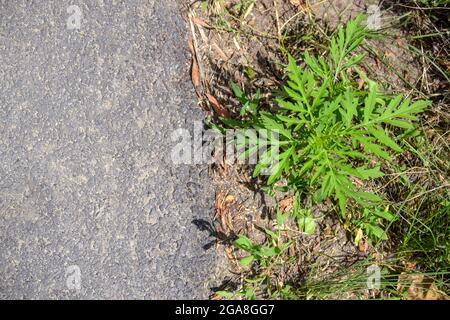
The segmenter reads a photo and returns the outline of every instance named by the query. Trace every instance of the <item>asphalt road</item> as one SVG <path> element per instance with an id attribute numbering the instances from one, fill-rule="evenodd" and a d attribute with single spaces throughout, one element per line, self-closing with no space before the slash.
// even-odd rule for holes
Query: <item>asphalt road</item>
<path id="1" fill-rule="evenodd" d="M 189 78 L 189 63 L 186 48 L 186 27 L 174 0 L 71 0 L 26 1 L 22 0 L 0 0 L 0 298 L 57 299 L 153 299 L 206 298 L 209 292 L 209 281 L 217 265 L 213 249 L 206 250 L 202 247 L 210 241 L 208 232 L 200 230 L 192 223 L 194 219 L 208 220 L 211 215 L 213 192 L 205 165 L 174 165 L 169 157 L 174 144 L 170 136 L 176 128 L 191 128 L 194 121 L 202 119 L 203 114 L 195 105 L 195 97 Z"/>

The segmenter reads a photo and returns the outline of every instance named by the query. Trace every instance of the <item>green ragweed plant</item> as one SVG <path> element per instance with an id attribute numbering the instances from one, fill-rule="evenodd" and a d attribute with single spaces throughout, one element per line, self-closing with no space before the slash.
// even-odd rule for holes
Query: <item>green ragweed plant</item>
<path id="1" fill-rule="evenodd" d="M 262 295 L 272 299 L 280 298 L 280 295 L 289 289 L 282 287 L 277 283 L 274 271 L 292 263 L 296 263 L 296 258 L 287 254 L 288 249 L 294 243 L 282 236 L 282 231 L 286 222 L 290 217 L 290 213 L 283 213 L 277 209 L 276 218 L 276 224 L 274 229 L 261 229 L 265 233 L 266 239 L 263 244 L 256 244 L 250 239 L 244 235 L 239 235 L 237 239 L 233 242 L 234 246 L 242 250 L 246 255 L 239 260 L 240 265 L 253 270 L 253 276 L 245 278 L 242 288 L 236 292 L 222 291 L 215 292 L 220 296 L 230 299 L 243 298 L 251 300 L 257 299 L 257 295 Z"/>
<path id="2" fill-rule="evenodd" d="M 287 78 L 273 102 L 277 109 L 273 112 L 261 111 L 254 101 L 259 101 L 259 92 L 256 99 L 245 99 L 241 91 L 233 84 L 233 90 L 246 105 L 242 115 L 245 120 L 237 121 L 228 121 L 224 119 L 224 124 L 234 127 L 260 129 L 278 133 L 276 140 L 271 133 L 264 137 L 266 150 L 259 159 L 254 171 L 255 177 L 268 170 L 267 185 L 272 186 L 285 182 L 287 187 L 312 196 L 314 200 L 319 202 L 331 197 L 336 201 L 342 220 L 366 232 L 371 237 L 379 240 L 387 238 L 379 225 L 384 218 L 386 223 L 393 221 L 392 214 L 383 209 L 379 209 L 382 198 L 378 195 L 358 187 L 354 181 L 363 181 L 384 176 L 380 169 L 383 160 L 389 161 L 393 153 L 403 152 L 396 132 L 404 130 L 414 130 L 417 114 L 422 112 L 430 105 L 429 101 L 414 101 L 401 95 L 394 96 L 383 94 L 377 83 L 371 80 L 357 67 L 364 58 L 364 54 L 355 54 L 357 50 L 369 34 L 363 26 L 364 17 L 360 16 L 348 22 L 345 28 L 341 26 L 331 39 L 327 53 L 322 56 L 312 56 L 306 51 L 302 58 L 305 67 L 300 67 L 292 56 L 288 56 L 288 64 L 286 68 Z M 249 135 L 244 143 L 251 144 L 240 156 L 251 157 L 258 149 L 255 145 L 261 137 Z M 351 217 L 347 210 L 350 201 L 362 207 L 360 217 Z M 364 82 L 363 88 L 359 89 L 355 80 L 356 73 Z"/>

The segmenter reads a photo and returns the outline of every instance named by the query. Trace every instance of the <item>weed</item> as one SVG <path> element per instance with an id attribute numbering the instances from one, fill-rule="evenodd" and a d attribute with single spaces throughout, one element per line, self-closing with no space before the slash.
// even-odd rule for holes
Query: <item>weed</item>
<path id="1" fill-rule="evenodd" d="M 382 209 L 378 205 L 383 201 L 380 196 L 357 187 L 354 179 L 367 180 L 383 176 L 379 164 L 381 160 L 391 160 L 390 151 L 403 152 L 393 128 L 415 130 L 416 115 L 431 104 L 427 101 L 412 101 L 400 95 L 393 97 L 380 92 L 377 83 L 368 79 L 357 66 L 365 56 L 354 53 L 368 34 L 362 25 L 363 15 L 347 23 L 346 29 L 339 27 L 337 32 L 331 39 L 327 56 L 313 57 L 307 51 L 303 57 L 305 68 L 301 69 L 292 56 L 287 57 L 289 61 L 286 70 L 288 79 L 273 102 L 279 107 L 275 114 L 257 109 L 253 99 L 244 99 L 240 90 L 233 84 L 233 90 L 241 101 L 245 103 L 242 114 L 251 113 L 251 119 L 241 122 L 242 126 L 279 132 L 279 140 L 269 135 L 269 146 L 254 169 L 254 176 L 258 176 L 265 169 L 271 171 L 266 184 L 272 186 L 285 177 L 287 186 L 301 193 L 313 195 L 315 201 L 319 202 L 331 197 L 339 204 L 341 220 L 363 230 L 373 239 L 386 239 L 386 235 L 380 224 L 381 219 L 391 223 L 396 218 L 386 208 Z M 353 201 L 365 208 L 360 216 L 352 216 L 346 212 L 349 201 Z M 349 76 L 351 69 L 356 69 L 368 88 L 363 90 L 357 88 L 353 79 Z M 257 152 L 257 148 L 247 149 L 243 156 L 251 157 Z M 246 141 L 251 145 L 259 145 L 256 137 L 247 137 Z M 223 120 L 225 124 L 236 126 L 236 122 Z M 276 148 L 281 148 L 278 155 Z"/>
<path id="2" fill-rule="evenodd" d="M 263 295 L 272 298 L 279 298 L 279 294 L 284 290 L 273 275 L 273 271 L 283 267 L 294 261 L 296 257 L 291 257 L 285 254 L 292 242 L 282 237 L 282 230 L 286 221 L 290 216 L 288 213 L 284 214 L 278 210 L 276 218 L 276 225 L 274 230 L 268 229 L 261 230 L 266 234 L 266 241 L 262 245 L 253 243 L 250 239 L 241 234 L 234 242 L 234 246 L 249 254 L 239 260 L 241 266 L 247 267 L 254 261 L 256 265 L 253 277 L 248 277 L 243 281 L 245 282 L 240 291 L 234 293 L 226 291 L 220 291 L 216 293 L 227 298 L 239 297 L 249 299 L 256 299 L 257 295 Z M 261 292 L 263 289 L 265 292 Z"/>

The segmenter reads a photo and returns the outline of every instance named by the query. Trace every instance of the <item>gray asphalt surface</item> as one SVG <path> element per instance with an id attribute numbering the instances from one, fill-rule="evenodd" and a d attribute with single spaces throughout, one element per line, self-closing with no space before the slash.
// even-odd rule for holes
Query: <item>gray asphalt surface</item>
<path id="1" fill-rule="evenodd" d="M 50 1 L 0 0 L 0 298 L 57 299 L 131 299 L 206 298 L 209 292 L 208 281 L 216 266 L 214 250 L 202 248 L 210 240 L 208 232 L 200 230 L 191 222 L 195 219 L 208 220 L 212 211 L 213 193 L 205 166 L 175 165 L 169 160 L 173 144 L 171 134 L 175 128 L 191 128 L 194 120 L 202 120 L 203 114 L 195 105 L 195 97 L 189 78 L 189 63 L 186 48 L 186 27 L 174 0 L 96 0 Z M 81 29 L 72 29 L 76 24 L 66 9 L 71 5 L 77 5 L 82 12 Z"/>

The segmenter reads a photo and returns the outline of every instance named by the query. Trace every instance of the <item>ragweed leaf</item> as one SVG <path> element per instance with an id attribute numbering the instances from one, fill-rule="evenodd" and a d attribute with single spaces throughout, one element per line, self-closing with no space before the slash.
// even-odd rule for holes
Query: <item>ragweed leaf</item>
<path id="1" fill-rule="evenodd" d="M 241 261 L 239 261 L 241 265 L 245 267 L 249 265 L 250 263 L 254 261 L 254 256 L 252 255 L 245 257 L 241 259 L 239 260 Z"/>

